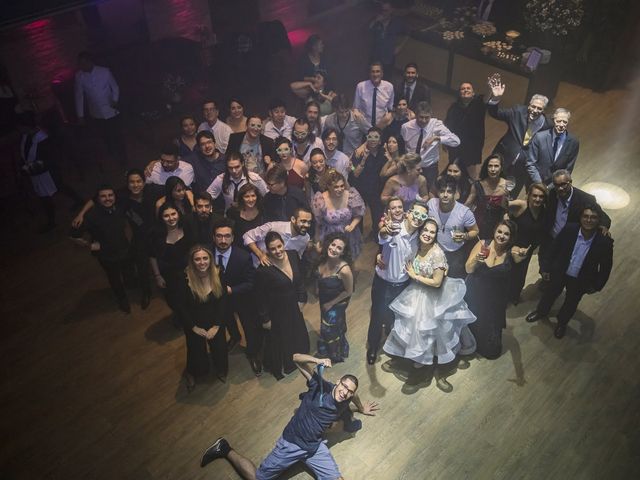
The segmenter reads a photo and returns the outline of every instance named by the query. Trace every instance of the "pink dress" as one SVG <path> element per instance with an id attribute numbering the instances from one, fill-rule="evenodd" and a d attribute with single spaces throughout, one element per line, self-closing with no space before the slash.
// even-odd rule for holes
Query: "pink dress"
<path id="1" fill-rule="evenodd" d="M 334 210 L 327 208 L 322 192 L 317 192 L 313 198 L 312 210 L 317 224 L 316 226 L 319 238 L 322 242 L 326 235 L 333 232 L 344 232 L 345 227 L 350 224 L 354 217 L 360 216 L 364 216 L 365 210 L 365 206 L 364 201 L 355 188 L 350 187 L 348 191 L 349 197 L 346 208 Z M 362 234 L 360 228 L 356 227 L 352 232 L 346 233 L 351 249 L 353 259 L 358 257 L 362 248 Z"/>

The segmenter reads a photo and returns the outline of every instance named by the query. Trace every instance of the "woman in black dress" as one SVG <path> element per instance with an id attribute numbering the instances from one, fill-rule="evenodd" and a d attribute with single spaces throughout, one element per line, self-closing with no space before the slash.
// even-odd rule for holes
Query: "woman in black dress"
<path id="1" fill-rule="evenodd" d="M 158 226 L 151 236 L 150 264 L 157 286 L 165 292 L 166 300 L 174 315 L 173 320 L 174 324 L 178 329 L 182 324 L 179 306 L 180 288 L 187 263 L 188 253 L 195 242 L 191 230 L 178 209 L 171 203 L 165 203 L 160 208 L 158 215 Z"/>
<path id="2" fill-rule="evenodd" d="M 480 231 L 479 236 L 480 239 L 491 239 L 498 222 L 503 219 L 508 210 L 509 193 L 507 189 L 507 181 L 503 178 L 504 164 L 502 156 L 498 154 L 492 154 L 483 162 L 479 176 L 480 180 L 476 181 L 472 184 L 470 192 L 465 205 L 473 211 Z"/>
<path id="3" fill-rule="evenodd" d="M 320 329 L 320 337 L 318 341 L 318 355 L 323 358 L 330 358 L 333 363 L 343 362 L 349 355 L 349 346 L 346 336 L 347 329 L 346 312 L 354 285 L 354 281 L 351 266 L 351 254 L 346 234 L 339 232 L 334 232 L 327 235 L 324 240 L 319 260 L 317 276 L 321 320 Z"/>
<path id="4" fill-rule="evenodd" d="M 477 342 L 477 353 L 488 359 L 497 359 L 502 353 L 502 331 L 506 326 L 506 309 L 508 300 L 511 269 L 514 262 L 520 261 L 522 257 L 512 258 L 511 249 L 517 234 L 517 226 L 510 220 L 503 220 L 498 223 L 491 241 L 487 240 L 478 242 L 474 247 L 471 252 L 465 266 L 467 273 L 466 284 L 467 290 L 465 298 L 469 308 L 476 316 L 477 320 L 469 326 Z"/>
<path id="5" fill-rule="evenodd" d="M 262 210 L 262 197 L 256 186 L 248 182 L 240 188 L 238 192 L 237 206 L 230 207 L 227 211 L 227 217 L 234 221 L 234 246 L 250 251 L 245 245 L 243 239 L 243 235 L 247 232 L 265 223 L 264 216 Z"/>
<path id="6" fill-rule="evenodd" d="M 193 213 L 194 203 L 193 192 L 189 190 L 184 181 L 179 176 L 171 176 L 166 181 L 164 188 L 164 195 L 157 200 L 156 205 L 157 212 L 165 202 L 170 201 L 180 212 L 184 216 L 191 216 Z"/>
<path id="7" fill-rule="evenodd" d="M 303 276 L 300 270 L 300 262 L 296 251 L 286 251 L 282 237 L 276 232 L 269 232 L 264 239 L 271 266 L 260 265 L 256 272 L 256 291 L 258 298 L 259 317 L 265 329 L 269 330 L 264 358 L 264 366 L 279 380 L 283 378 L 282 372 L 289 374 L 297 368 L 292 359 L 293 353 L 309 353 L 309 338 L 303 316 L 300 309 L 307 299 Z"/>
<path id="8" fill-rule="evenodd" d="M 534 183 L 527 188 L 527 200 L 514 200 L 509 202 L 510 216 L 518 228 L 518 234 L 512 252 L 514 258 L 519 256 L 524 259 L 519 263 L 512 266 L 509 300 L 516 306 L 520 301 L 520 296 L 525 283 L 529 264 L 534 251 L 540 244 L 545 233 L 545 220 L 548 191 L 546 186 L 540 183 Z"/>
<path id="9" fill-rule="evenodd" d="M 224 323 L 224 291 L 220 278 L 220 273 L 214 262 L 211 250 L 201 245 L 196 245 L 189 252 L 187 265 L 180 290 L 181 296 L 179 305 L 185 334 L 187 358 L 185 377 L 188 391 L 191 392 L 196 386 L 196 377 L 208 374 L 210 369 L 208 350 L 210 354 L 217 377 L 224 383 L 228 372 L 228 359 Z"/>

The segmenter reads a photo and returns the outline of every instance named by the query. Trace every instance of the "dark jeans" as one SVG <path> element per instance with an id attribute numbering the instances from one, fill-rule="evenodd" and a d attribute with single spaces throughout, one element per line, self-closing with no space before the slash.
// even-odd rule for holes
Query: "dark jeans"
<path id="1" fill-rule="evenodd" d="M 456 278 L 465 279 L 467 275 L 465 268 L 465 264 L 468 256 L 466 245 L 462 245 L 458 250 L 451 252 L 443 250 L 445 254 L 447 261 L 449 269 L 446 275 L 451 278 Z"/>
<path id="2" fill-rule="evenodd" d="M 106 260 L 98 258 L 98 261 L 105 272 L 111 288 L 119 302 L 128 302 L 128 301 L 124 285 L 124 279 L 125 271 L 130 267 L 126 259 L 120 260 Z"/>
<path id="3" fill-rule="evenodd" d="M 372 303 L 370 315 L 370 321 L 367 340 L 368 348 L 377 352 L 381 339 L 383 325 L 387 336 L 391 330 L 394 322 L 394 313 L 388 308 L 391 303 L 406 287 L 409 283 L 409 281 L 401 283 L 391 283 L 384 280 L 376 274 L 373 279 L 371 290 L 371 299 Z"/>
<path id="4" fill-rule="evenodd" d="M 520 157 L 516 162 L 508 166 L 505 166 L 504 173 L 505 178 L 510 176 L 515 178 L 515 186 L 509 195 L 511 199 L 517 199 L 523 187 L 530 183 L 530 178 L 526 168 L 526 162 Z M 521 157 L 525 154 L 522 152 Z"/>
<path id="5" fill-rule="evenodd" d="M 434 163 L 436 164 L 426 167 L 422 167 L 421 175 L 426 179 L 427 183 L 427 187 L 430 191 L 435 188 L 435 184 L 438 174 L 438 163 Z"/>
<path id="6" fill-rule="evenodd" d="M 566 275 L 560 276 L 552 276 L 549 287 L 544 292 L 538 304 L 536 310 L 541 316 L 547 316 L 554 302 L 566 287 L 566 294 L 565 299 L 557 315 L 558 323 L 566 325 L 576 312 L 579 303 L 582 297 L 586 292 L 583 286 L 576 278 Z"/>

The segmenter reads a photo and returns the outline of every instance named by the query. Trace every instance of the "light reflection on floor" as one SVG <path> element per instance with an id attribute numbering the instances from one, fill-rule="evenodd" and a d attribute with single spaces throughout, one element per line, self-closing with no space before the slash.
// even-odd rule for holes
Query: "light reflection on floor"
<path id="1" fill-rule="evenodd" d="M 599 204 L 605 209 L 621 209 L 627 206 L 630 202 L 630 195 L 623 189 L 610 183 L 602 182 L 590 182 L 581 187 L 581 189 L 595 196 Z"/>

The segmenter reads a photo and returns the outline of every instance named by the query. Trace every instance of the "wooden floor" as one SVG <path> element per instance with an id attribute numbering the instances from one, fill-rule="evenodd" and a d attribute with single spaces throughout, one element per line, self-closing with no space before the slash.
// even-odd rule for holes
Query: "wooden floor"
<path id="1" fill-rule="evenodd" d="M 370 241 L 358 263 L 359 274 L 356 292 L 348 310 L 351 357 L 326 374 L 334 379 L 348 372 L 360 377 L 360 397 L 379 401 L 382 408 L 377 418 L 364 418 L 364 428 L 353 437 L 336 430 L 328 435 L 332 451 L 346 479 L 378 480 L 403 479 L 609 479 L 640 478 L 639 356 L 640 318 L 637 208 L 640 148 L 636 116 L 640 108 L 639 83 L 626 90 L 600 94 L 562 83 L 556 103 L 573 111 L 570 130 L 580 138 L 581 150 L 575 173 L 575 186 L 594 180 L 612 182 L 628 191 L 632 205 L 620 210 L 610 210 L 615 247 L 613 274 L 603 293 L 585 297 L 563 341 L 553 338 L 551 323 L 527 324 L 523 319 L 538 299 L 532 267 L 523 303 L 508 310 L 508 327 L 504 334 L 505 352 L 499 360 L 471 359 L 467 369 L 458 368 L 449 378 L 455 389 L 446 395 L 427 376 L 417 383 L 380 370 L 386 356 L 369 368 L 364 361 L 374 246 Z M 256 380 L 239 349 L 231 355 L 231 371 L 226 385 L 211 378 L 189 395 L 180 380 L 185 361 L 184 338 L 168 321 L 168 309 L 158 296 L 144 313 L 135 303 L 131 316 L 115 311 L 104 275 L 95 261 L 69 243 L 61 232 L 47 241 L 26 239 L 25 245 L 39 245 L 2 260 L 2 355 L 0 479 L 237 479 L 234 470 L 222 459 L 201 470 L 198 463 L 203 448 L 223 434 L 235 448 L 258 462 L 268 453 L 298 404 L 298 393 L 304 389 L 304 380 L 296 373 L 279 382 L 267 375 Z M 303 310 L 314 346 L 319 326 L 319 310 L 316 302 Z M 488 149 L 493 146 L 503 131 L 503 125 L 487 120 Z M 434 110 L 441 119 L 452 98 L 435 92 Z M 284 478 L 308 479 L 311 475 L 298 468 Z"/>

